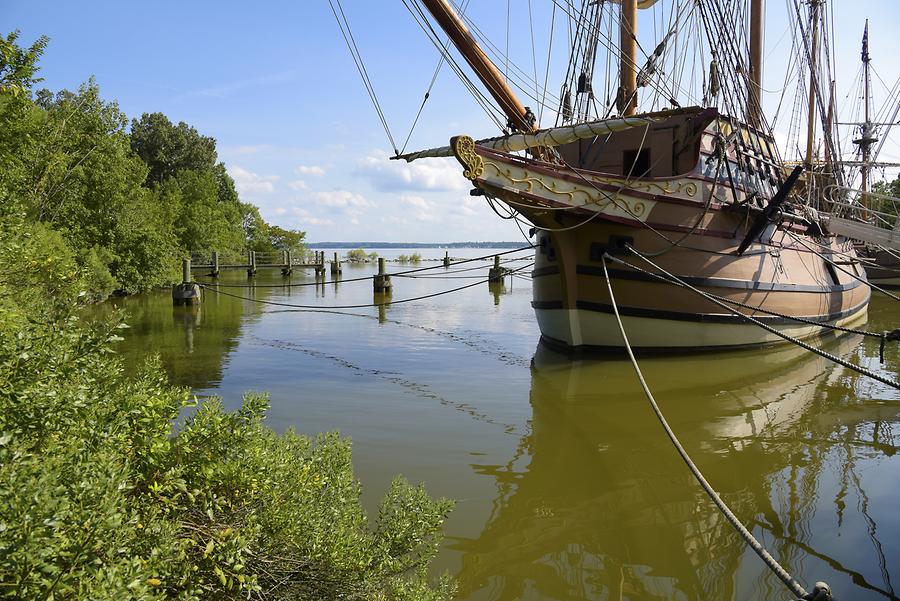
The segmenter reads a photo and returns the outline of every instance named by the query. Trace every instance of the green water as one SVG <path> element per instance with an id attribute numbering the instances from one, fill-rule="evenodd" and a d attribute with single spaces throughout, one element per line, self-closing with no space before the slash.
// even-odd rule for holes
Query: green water
<path id="1" fill-rule="evenodd" d="M 332 312 L 313 312 L 258 302 L 327 306 L 372 303 L 371 281 L 285 288 L 277 270 L 261 271 L 255 288 L 221 288 L 245 300 L 207 293 L 200 308 L 173 308 L 167 291 L 126 298 L 92 309 L 99 315 L 117 305 L 127 310 L 131 327 L 121 347 L 130 365 L 158 353 L 174 382 L 192 387 L 198 395 L 219 395 L 233 408 L 248 389 L 271 393 L 270 426 L 310 433 L 337 429 L 354 440 L 354 462 L 371 509 L 396 472 L 426 484 L 431 493 L 457 499 L 436 570 L 449 570 L 460 582 L 460 600 L 789 599 L 789 594 L 716 512 L 671 447 L 642 394 L 628 362 L 615 359 L 569 360 L 539 347 L 528 280 L 508 277 L 503 287 L 484 284 L 420 301 Z M 900 582 L 900 457 L 900 393 L 803 351 L 782 349 L 641 359 L 647 378 L 672 426 L 711 484 L 774 556 L 809 589 L 816 580 L 827 580 L 841 600 L 896 599 Z M 486 275 L 488 261 L 414 278 L 394 278 L 394 302 L 467 285 Z M 876 340 L 847 335 L 816 344 L 896 379 L 900 357 L 896 343 L 888 344 L 885 365 L 879 365 Z M 900 326 L 900 303 L 876 294 L 867 328 L 879 331 Z M 343 280 L 374 274 L 374 266 L 346 266 Z M 220 283 L 246 286 L 246 273 L 228 272 Z M 294 273 L 292 284 L 315 282 L 313 274 Z M 489 251 L 456 249 L 450 255 L 476 257 Z M 382 252 L 389 257 L 415 252 L 395 249 Z M 417 250 L 429 257 L 443 256 L 443 251 Z"/>

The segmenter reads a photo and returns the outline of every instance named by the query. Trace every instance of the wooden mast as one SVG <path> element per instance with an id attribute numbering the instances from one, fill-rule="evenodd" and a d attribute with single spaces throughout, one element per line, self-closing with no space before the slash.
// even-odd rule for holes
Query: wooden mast
<path id="1" fill-rule="evenodd" d="M 819 8 L 822 0 L 810 0 L 811 12 L 810 18 L 811 24 L 811 42 L 808 117 L 808 121 L 806 159 L 806 165 L 808 170 L 812 169 L 813 161 L 815 124 L 816 112 L 816 76 L 818 59 L 819 25 Z"/>
<path id="2" fill-rule="evenodd" d="M 620 101 L 619 106 L 622 116 L 629 116 L 635 113 L 637 105 L 637 52 L 636 33 L 638 0 L 622 0 L 621 4 L 620 27 Z"/>
<path id="3" fill-rule="evenodd" d="M 761 126 L 761 92 L 763 61 L 763 39 L 764 31 L 763 26 L 765 6 L 764 0 L 751 0 L 750 45 L 750 75 L 747 122 L 757 128 Z"/>
<path id="4" fill-rule="evenodd" d="M 447 0 L 421 0 L 423 4 L 446 33 L 497 102 L 513 126 L 519 131 L 530 132 L 535 130 L 535 125 L 528 115 L 529 111 L 523 106 L 498 69 L 481 49 L 461 19 Z"/>
<path id="5" fill-rule="evenodd" d="M 863 193 L 861 197 L 861 203 L 864 209 L 868 206 L 868 194 L 870 170 L 871 146 L 874 140 L 872 133 L 872 125 L 870 119 L 870 59 L 868 45 L 868 20 L 866 20 L 862 51 L 862 60 L 864 64 L 864 122 L 862 126 L 862 135 L 859 142 L 862 153 L 862 165 L 861 170 L 862 182 L 861 188 Z"/>

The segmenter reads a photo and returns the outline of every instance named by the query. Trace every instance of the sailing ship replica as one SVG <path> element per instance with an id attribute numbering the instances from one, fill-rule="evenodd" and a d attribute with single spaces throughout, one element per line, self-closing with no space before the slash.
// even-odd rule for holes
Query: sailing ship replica
<path id="1" fill-rule="evenodd" d="M 619 86 L 613 115 L 588 121 L 583 105 L 591 99 L 591 77 L 600 27 L 598 11 L 614 1 L 584 0 L 578 22 L 586 31 L 577 86 L 563 88 L 557 126 L 540 130 L 532 111 L 524 106 L 447 0 L 419 0 L 446 34 L 508 118 L 506 136 L 475 141 L 465 134 L 453 138 L 449 146 L 395 157 L 411 161 L 430 157 L 455 156 L 473 186 L 472 193 L 506 205 L 532 223 L 537 247 L 533 280 L 533 304 L 544 343 L 567 350 L 622 348 L 604 273 L 606 268 L 632 347 L 645 350 L 690 350 L 756 346 L 782 342 L 780 338 L 694 292 L 660 278 L 661 268 L 705 293 L 744 304 L 736 309 L 801 340 L 819 334 L 823 327 L 791 318 L 844 325 L 865 319 L 870 291 L 851 240 L 827 233 L 802 197 L 801 165 L 791 170 L 781 158 L 760 106 L 762 54 L 762 0 L 750 0 L 749 57 L 738 43 L 715 44 L 702 106 L 680 107 L 670 93 L 672 109 L 637 114 L 640 87 L 652 85 L 659 60 L 678 32 L 670 30 L 641 68 L 637 56 L 637 10 L 651 7 L 657 0 L 619 0 Z M 718 0 L 701 0 L 684 4 L 699 14 L 708 31 L 722 31 L 731 25 Z M 628 264 L 605 263 L 611 255 Z"/>

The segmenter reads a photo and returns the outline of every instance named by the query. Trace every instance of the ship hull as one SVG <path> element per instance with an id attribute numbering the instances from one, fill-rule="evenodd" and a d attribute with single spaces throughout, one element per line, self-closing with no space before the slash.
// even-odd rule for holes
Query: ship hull
<path id="1" fill-rule="evenodd" d="M 868 279 L 871 283 L 879 287 L 889 289 L 900 289 L 900 259 L 898 259 L 896 251 L 890 253 L 883 251 L 879 251 L 873 256 L 874 265 L 868 264 L 866 268 Z"/>
<path id="2" fill-rule="evenodd" d="M 834 237 L 813 237 L 800 226 L 771 225 L 739 256 L 736 251 L 752 223 L 751 211 L 733 207 L 746 207 L 746 194 L 699 170 L 681 177 L 626 180 L 477 147 L 457 155 L 474 185 L 492 199 L 503 202 L 535 224 L 537 246 L 533 276 L 533 305 L 544 343 L 567 350 L 621 350 L 624 344 L 612 310 L 615 301 L 633 348 L 649 351 L 675 351 L 757 347 L 784 342 L 783 338 L 741 317 L 747 314 L 786 335 L 806 340 L 826 331 L 822 326 L 798 322 L 794 317 L 846 327 L 865 321 L 870 291 L 850 241 Z M 696 291 L 744 304 L 731 306 L 737 315 Z M 694 289 L 660 279 L 667 271 Z M 604 265 L 616 300 L 609 293 Z M 844 264 L 836 270 L 831 262 Z"/>
<path id="3" fill-rule="evenodd" d="M 632 350 L 643 352 L 709 351 L 761 347 L 784 343 L 783 337 L 768 332 L 753 323 L 709 323 L 672 320 L 658 315 L 649 317 L 621 316 Z M 552 348 L 567 352 L 615 352 L 623 349 L 623 342 L 615 317 L 611 313 L 581 309 L 546 309 L 534 308 L 541 333 L 542 342 Z M 794 323 L 771 324 L 782 334 L 802 340 L 823 334 L 822 327 Z M 867 319 L 866 307 L 862 307 L 842 318 L 827 321 L 832 324 L 847 327 L 862 323 Z"/>

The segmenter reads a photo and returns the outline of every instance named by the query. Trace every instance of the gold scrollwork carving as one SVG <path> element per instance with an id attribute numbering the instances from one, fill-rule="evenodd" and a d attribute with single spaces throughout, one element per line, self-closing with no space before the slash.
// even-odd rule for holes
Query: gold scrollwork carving
<path id="1" fill-rule="evenodd" d="M 511 183 L 516 184 L 526 192 L 534 193 L 536 184 L 551 194 L 566 197 L 570 203 L 576 206 L 586 207 L 593 206 L 603 212 L 608 212 L 611 205 L 626 213 L 638 218 L 643 217 L 647 209 L 646 203 L 640 200 L 625 197 L 618 193 L 608 193 L 597 190 L 589 190 L 576 185 L 565 190 L 558 179 L 534 176 L 526 170 L 514 174 L 513 170 L 509 168 L 502 168 L 490 161 L 486 165 L 492 168 L 498 175 Z M 581 204 L 577 206 L 575 196 L 580 195 Z M 620 192 L 628 192 L 626 188 Z"/>
<path id="2" fill-rule="evenodd" d="M 631 213 L 636 217 L 642 217 L 646 209 L 645 203 L 639 201 L 635 201 L 631 208 Z"/>
<path id="3" fill-rule="evenodd" d="M 484 169 L 484 162 L 481 156 L 476 153 L 474 140 L 469 136 L 462 135 L 451 138 L 451 148 L 456 158 L 464 168 L 463 176 L 472 181 L 482 176 Z"/>
<path id="4" fill-rule="evenodd" d="M 691 181 L 667 182 L 664 184 L 658 182 L 637 180 L 629 182 L 623 180 L 619 180 L 602 178 L 595 178 L 595 181 L 609 185 L 622 186 L 627 189 L 645 192 L 655 194 L 665 194 L 669 195 L 678 194 L 684 194 L 691 197 L 696 196 L 698 189 L 697 184 Z"/>

